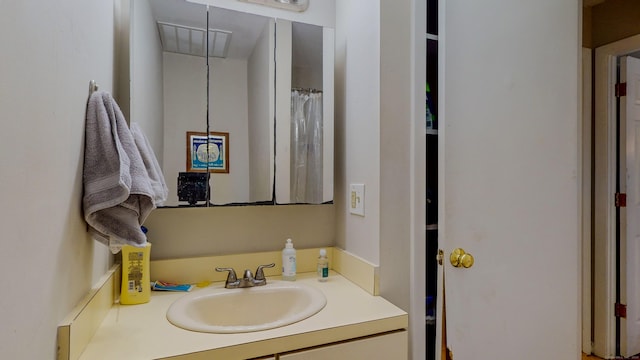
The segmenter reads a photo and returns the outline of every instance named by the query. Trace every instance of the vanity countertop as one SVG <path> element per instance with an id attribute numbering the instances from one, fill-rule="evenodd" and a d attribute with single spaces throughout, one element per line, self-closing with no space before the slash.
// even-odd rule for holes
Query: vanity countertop
<path id="1" fill-rule="evenodd" d="M 325 308 L 315 315 L 294 324 L 270 330 L 236 334 L 217 334 L 193 332 L 176 327 L 166 319 L 166 311 L 173 302 L 187 293 L 181 292 L 152 292 L 150 303 L 135 305 L 113 305 L 99 328 L 81 355 L 80 359 L 146 359 L 169 358 L 185 355 L 185 359 L 205 358 L 240 359 L 284 352 L 401 329 L 408 328 L 408 314 L 380 296 L 373 296 L 337 273 L 331 272 L 328 281 L 323 283 L 317 281 L 315 273 L 298 274 L 297 281 L 317 288 L 325 294 L 327 301 Z M 256 308 L 247 311 L 269 311 L 256 304 Z M 215 283 L 210 286 L 223 287 L 223 283 Z"/>

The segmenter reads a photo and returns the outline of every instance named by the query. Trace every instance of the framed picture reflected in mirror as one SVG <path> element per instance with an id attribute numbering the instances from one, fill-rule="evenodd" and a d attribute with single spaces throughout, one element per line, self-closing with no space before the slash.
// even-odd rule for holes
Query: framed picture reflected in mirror
<path id="1" fill-rule="evenodd" d="M 225 132 L 209 132 L 208 138 L 206 132 L 194 132 L 190 131 L 186 133 L 186 172 L 193 172 L 227 173 L 229 173 L 229 133 Z"/>

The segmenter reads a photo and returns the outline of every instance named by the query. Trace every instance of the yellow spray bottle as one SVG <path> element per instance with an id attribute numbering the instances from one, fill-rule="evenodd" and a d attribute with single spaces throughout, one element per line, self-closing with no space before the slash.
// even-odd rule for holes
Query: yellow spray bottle
<path id="1" fill-rule="evenodd" d="M 126 245 L 122 247 L 122 282 L 120 300 L 120 304 L 138 304 L 145 303 L 150 301 L 150 276 L 149 272 L 150 264 L 150 243 L 146 243 L 145 247 L 137 247 Z"/>

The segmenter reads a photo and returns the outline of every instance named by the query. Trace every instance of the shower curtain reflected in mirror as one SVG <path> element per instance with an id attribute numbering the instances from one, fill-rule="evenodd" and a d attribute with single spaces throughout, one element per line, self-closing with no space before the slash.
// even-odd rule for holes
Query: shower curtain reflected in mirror
<path id="1" fill-rule="evenodd" d="M 323 155 L 323 132 L 322 91 L 294 89 L 291 94 L 291 178 L 291 199 L 293 203 L 306 203 L 317 204 L 322 203 Z"/>

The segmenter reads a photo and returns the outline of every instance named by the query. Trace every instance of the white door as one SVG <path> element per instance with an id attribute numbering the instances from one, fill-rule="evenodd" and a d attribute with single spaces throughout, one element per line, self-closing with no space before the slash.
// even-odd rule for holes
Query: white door
<path id="1" fill-rule="evenodd" d="M 581 258 L 579 236 L 579 216 L 580 166 L 579 162 L 580 54 L 581 2 L 577 0 L 546 0 L 528 1 L 496 0 L 474 1 L 448 0 L 440 2 L 440 67 L 441 85 L 440 168 L 440 244 L 445 253 L 444 262 L 446 297 L 446 340 L 455 360 L 532 359 L 580 359 Z M 449 258 L 454 248 L 462 248 L 474 257 L 475 263 L 469 268 L 453 268 Z"/>
<path id="2" fill-rule="evenodd" d="M 640 60 L 630 57 L 626 57 L 621 60 L 621 76 L 626 79 L 627 89 L 627 97 L 621 97 L 621 119 L 626 119 L 625 151 L 621 151 L 621 161 L 626 164 L 626 176 L 621 177 L 621 190 L 627 194 L 627 204 L 626 211 L 621 211 L 621 229 L 626 230 L 622 238 L 626 240 L 626 246 L 622 247 L 624 254 L 622 258 L 622 303 L 627 305 L 627 317 L 622 319 L 621 326 L 623 333 L 621 340 L 621 355 L 627 357 L 640 353 L 640 300 L 640 242 L 640 105 Z"/>

